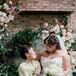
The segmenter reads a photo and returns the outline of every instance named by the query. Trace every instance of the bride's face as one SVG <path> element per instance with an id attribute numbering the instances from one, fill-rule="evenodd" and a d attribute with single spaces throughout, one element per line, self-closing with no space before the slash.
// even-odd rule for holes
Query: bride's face
<path id="1" fill-rule="evenodd" d="M 47 49 L 47 51 L 51 52 L 51 53 L 55 51 L 56 51 L 56 44 L 54 45 L 50 45 L 46 43 L 45 45 Z"/>

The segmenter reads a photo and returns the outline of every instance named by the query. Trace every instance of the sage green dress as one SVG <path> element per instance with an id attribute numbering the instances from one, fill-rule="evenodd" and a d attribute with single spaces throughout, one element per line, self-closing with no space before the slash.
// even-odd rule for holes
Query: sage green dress
<path id="1" fill-rule="evenodd" d="M 40 63 L 38 61 L 34 60 L 33 59 L 32 63 L 28 62 L 29 61 L 22 62 L 19 66 L 18 70 L 19 74 L 19 76 L 40 76 L 40 70 L 41 72 Z"/>

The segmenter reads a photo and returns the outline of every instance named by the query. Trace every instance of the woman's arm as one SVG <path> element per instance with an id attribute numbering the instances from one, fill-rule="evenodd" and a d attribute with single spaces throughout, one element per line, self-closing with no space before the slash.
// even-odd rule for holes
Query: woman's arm
<path id="1" fill-rule="evenodd" d="M 63 68 L 65 76 L 66 76 L 70 73 L 71 69 L 70 57 L 69 56 L 67 53 L 63 53 Z"/>

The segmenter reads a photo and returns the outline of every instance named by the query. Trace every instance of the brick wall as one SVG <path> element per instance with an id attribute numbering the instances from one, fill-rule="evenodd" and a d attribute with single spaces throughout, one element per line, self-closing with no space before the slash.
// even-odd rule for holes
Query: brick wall
<path id="1" fill-rule="evenodd" d="M 13 1 L 15 2 L 13 3 L 18 2 L 19 8 L 20 8 L 20 12 L 23 11 L 28 12 L 26 11 L 31 11 L 38 12 L 36 11 L 41 11 L 45 12 L 43 11 L 50 12 L 55 11 L 57 13 L 60 11 L 65 12 L 63 11 L 68 12 L 70 12 L 68 19 L 68 24 L 67 25 L 69 29 L 72 28 L 75 32 L 76 28 L 76 0 L 14 0 L 16 1 L 12 0 Z M 19 17 L 19 19 L 14 21 L 13 23 L 9 23 L 9 29 L 8 27 L 9 31 L 10 31 L 15 33 L 19 31 L 17 30 L 20 30 L 24 28 L 24 26 L 25 28 L 27 24 L 30 25 L 35 25 L 33 26 L 39 25 L 37 24 L 43 21 L 39 19 L 37 15 L 37 18 L 35 15 L 36 19 L 36 20 L 31 19 L 33 20 L 29 19 L 31 18 L 24 17 L 26 18 L 21 17 Z M 43 16 L 41 13 L 42 17 L 43 18 L 46 20 L 50 20 L 48 19 L 46 19 L 50 16 L 51 16 L 51 12 L 47 17 L 47 14 L 43 14 Z M 39 12 L 38 14 L 40 14 Z M 20 19 L 22 18 L 22 20 Z M 14 29 L 11 29 L 12 28 Z"/>
<path id="2" fill-rule="evenodd" d="M 75 0 L 22 0 L 24 1 L 20 0 L 19 2 L 20 8 L 20 10 L 31 11 L 74 11 L 75 7 Z"/>

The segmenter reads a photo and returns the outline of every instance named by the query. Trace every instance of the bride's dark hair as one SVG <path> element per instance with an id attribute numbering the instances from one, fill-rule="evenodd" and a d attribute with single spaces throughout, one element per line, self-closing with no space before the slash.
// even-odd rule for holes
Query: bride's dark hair
<path id="1" fill-rule="evenodd" d="M 55 45 L 56 43 L 56 46 L 57 44 L 56 49 L 62 49 L 60 47 L 59 40 L 55 34 L 51 34 L 44 40 L 44 44 L 46 44 L 46 41 L 48 45 Z"/>

